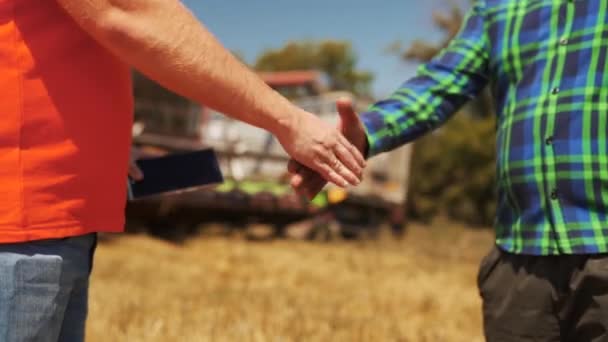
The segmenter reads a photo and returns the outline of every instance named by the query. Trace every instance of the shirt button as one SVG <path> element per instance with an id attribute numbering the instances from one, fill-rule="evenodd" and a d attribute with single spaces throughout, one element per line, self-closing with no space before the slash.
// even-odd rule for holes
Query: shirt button
<path id="1" fill-rule="evenodd" d="M 552 145 L 553 143 L 553 138 L 551 135 L 549 138 L 548 136 L 545 140 L 546 145 Z"/>
<path id="2" fill-rule="evenodd" d="M 559 44 L 562 45 L 567 45 L 569 41 L 568 38 L 564 37 L 560 39 Z"/>
<path id="3" fill-rule="evenodd" d="M 559 93 L 560 89 L 557 87 L 556 87 L 552 89 L 551 92 L 551 93 L 555 95 L 555 94 Z"/>
<path id="4" fill-rule="evenodd" d="M 558 194 L 557 190 L 552 190 L 551 194 L 550 195 L 551 199 L 553 200 L 557 200 L 558 198 Z"/>

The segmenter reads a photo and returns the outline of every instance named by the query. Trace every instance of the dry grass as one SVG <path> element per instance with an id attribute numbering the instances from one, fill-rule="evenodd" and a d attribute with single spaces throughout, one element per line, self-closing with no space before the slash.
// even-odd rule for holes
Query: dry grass
<path id="1" fill-rule="evenodd" d="M 87 341 L 415 341 L 482 341 L 481 332 L 480 303 L 475 283 L 478 262 L 491 245 L 491 233 L 457 228 L 446 229 L 413 227 L 404 241 L 395 241 L 318 243 L 289 241 L 258 243 L 215 237 L 195 238 L 182 247 L 143 236 L 122 237 L 99 247 L 93 276 Z"/>

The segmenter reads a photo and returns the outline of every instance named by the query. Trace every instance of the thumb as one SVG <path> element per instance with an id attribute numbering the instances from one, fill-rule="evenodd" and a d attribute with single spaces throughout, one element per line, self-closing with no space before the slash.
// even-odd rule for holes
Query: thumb
<path id="1" fill-rule="evenodd" d="M 340 125 L 340 129 L 342 129 L 358 123 L 359 119 L 353 107 L 352 99 L 346 98 L 342 98 L 337 100 L 337 109 L 341 120 Z"/>
<path id="2" fill-rule="evenodd" d="M 129 170 L 129 175 L 132 179 L 136 181 L 140 181 L 143 180 L 144 176 L 143 172 L 142 171 L 134 161 L 130 163 Z"/>

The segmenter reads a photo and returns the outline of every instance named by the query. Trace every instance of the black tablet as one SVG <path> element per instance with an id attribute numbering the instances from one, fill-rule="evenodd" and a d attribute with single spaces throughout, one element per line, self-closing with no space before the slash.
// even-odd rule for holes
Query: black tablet
<path id="1" fill-rule="evenodd" d="M 137 163 L 144 175 L 143 181 L 134 181 L 129 178 L 128 185 L 128 192 L 129 200 L 133 200 L 163 194 L 194 190 L 209 185 L 223 182 L 223 178 L 215 152 L 211 149 L 207 149 L 192 152 L 173 154 L 155 158 L 138 160 Z"/>

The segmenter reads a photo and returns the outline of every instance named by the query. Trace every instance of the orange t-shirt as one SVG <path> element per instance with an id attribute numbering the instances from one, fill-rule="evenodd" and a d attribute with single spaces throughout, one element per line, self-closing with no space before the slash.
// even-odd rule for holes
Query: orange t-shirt
<path id="1" fill-rule="evenodd" d="M 127 175 L 133 106 L 130 69 L 89 37 L 53 0 L 0 0 L 0 243 L 5 243 L 74 236 L 94 232 L 117 232 L 123 230 Z"/>

